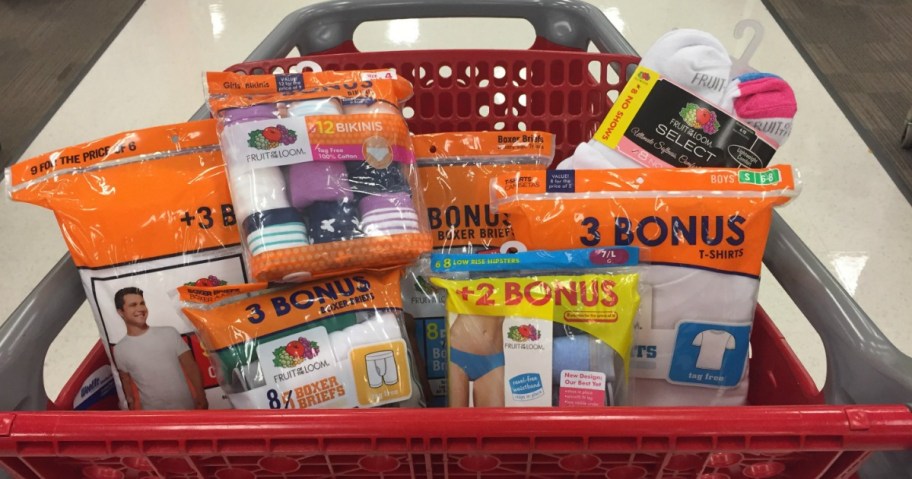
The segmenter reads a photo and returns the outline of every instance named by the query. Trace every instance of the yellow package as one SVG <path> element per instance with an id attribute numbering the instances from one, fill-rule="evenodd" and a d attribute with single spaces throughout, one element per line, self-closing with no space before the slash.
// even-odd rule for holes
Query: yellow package
<path id="1" fill-rule="evenodd" d="M 637 248 L 597 248 L 549 252 L 539 251 L 489 255 L 433 254 L 430 267 L 440 276 L 431 278 L 432 283 L 447 290 L 448 402 L 449 407 L 529 407 L 552 406 L 575 407 L 622 405 L 626 403 L 628 368 L 633 337 L 633 328 L 639 306 L 638 275 L 633 268 L 639 259 Z"/>

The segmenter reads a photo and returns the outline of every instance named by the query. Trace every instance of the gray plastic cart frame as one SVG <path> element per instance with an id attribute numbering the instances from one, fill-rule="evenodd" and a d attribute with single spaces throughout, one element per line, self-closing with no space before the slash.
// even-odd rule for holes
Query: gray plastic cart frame
<path id="1" fill-rule="evenodd" d="M 912 402 L 912 359 L 896 348 L 781 217 L 774 213 L 764 263 L 819 334 L 826 349 L 827 369 L 824 397 L 829 404 L 899 404 Z M 405 18 L 488 17 L 495 18 L 523 18 L 531 23 L 537 35 L 557 44 L 584 50 L 592 43 L 602 52 L 636 55 L 636 51 L 596 7 L 578 0 L 476 0 L 458 2 L 453 0 L 348 0 L 323 3 L 300 9 L 286 17 L 245 60 L 252 61 L 286 57 L 295 47 L 303 55 L 328 50 L 352 39 L 355 29 L 364 22 Z M 0 380 L 3 384 L 0 411 L 44 410 L 48 402 L 43 381 L 43 364 L 49 346 L 86 298 L 78 272 L 68 253 L 58 262 L 0 328 Z M 862 473 L 865 478 L 905 478 L 912 469 L 912 451 L 873 454 L 863 467 Z M 209 112 L 202 107 L 193 119 L 207 118 Z"/>

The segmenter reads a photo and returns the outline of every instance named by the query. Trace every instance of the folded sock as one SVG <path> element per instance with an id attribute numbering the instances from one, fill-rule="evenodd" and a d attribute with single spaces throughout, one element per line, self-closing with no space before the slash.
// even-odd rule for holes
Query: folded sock
<path id="1" fill-rule="evenodd" d="M 291 208 L 281 208 L 252 213 L 242 223 L 243 231 L 246 236 L 248 248 L 253 255 L 257 255 L 267 251 L 303 246 L 310 244 L 304 223 L 298 210 Z"/>
<path id="2" fill-rule="evenodd" d="M 342 162 L 326 161 L 311 161 L 291 165 L 288 170 L 288 187 L 292 205 L 298 208 L 305 208 L 317 201 L 339 201 L 353 198 L 346 168 Z"/>
<path id="3" fill-rule="evenodd" d="M 308 219 L 308 230 L 314 243 L 321 243 L 350 240 L 363 235 L 360 230 L 357 212 L 353 200 L 345 199 L 339 201 L 316 201 L 304 210 Z"/>
<path id="4" fill-rule="evenodd" d="M 797 111 L 797 103 L 793 90 L 786 81 L 775 75 L 763 73 L 748 73 L 734 78 L 730 81 L 720 106 L 731 112 L 742 121 L 774 141 L 778 146 L 782 146 L 789 138 L 793 119 Z"/>
<path id="5" fill-rule="evenodd" d="M 383 169 L 374 168 L 366 162 L 356 162 L 350 161 L 345 163 L 348 173 L 348 179 L 353 191 L 357 196 L 396 192 L 409 192 L 409 186 L 405 176 L 398 164 L 394 163 Z"/>
<path id="6" fill-rule="evenodd" d="M 419 233 L 418 215 L 408 192 L 397 192 L 395 193 L 381 193 L 363 197 L 359 203 L 361 227 L 366 236 L 378 236 L 405 233 Z"/>
<path id="7" fill-rule="evenodd" d="M 573 154 L 557 165 L 556 169 L 561 170 L 611 169 L 632 168 L 642 168 L 642 165 L 619 152 L 596 140 L 592 139 L 585 143 L 579 144 Z"/>
<path id="8" fill-rule="evenodd" d="M 718 104 L 722 98 L 731 72 L 732 63 L 727 51 L 718 39 L 706 32 L 692 29 L 676 29 L 665 34 L 657 40 L 642 57 L 640 65 L 658 72 L 663 77 L 690 91 L 695 95 L 713 103 Z"/>
<path id="9" fill-rule="evenodd" d="M 697 96 L 718 105 L 723 98 L 730 74 L 732 63 L 726 50 L 719 40 L 706 32 L 690 29 L 679 29 L 670 31 L 661 37 L 653 44 L 640 61 L 641 66 L 654 70 L 667 79 Z M 593 139 L 586 143 L 579 145 L 573 155 L 558 165 L 557 169 L 606 169 L 643 167 L 639 163 Z"/>

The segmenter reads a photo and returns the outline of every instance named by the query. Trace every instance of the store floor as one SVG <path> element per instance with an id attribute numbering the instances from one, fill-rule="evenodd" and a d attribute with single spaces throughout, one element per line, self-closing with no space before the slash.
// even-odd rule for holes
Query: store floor
<path id="1" fill-rule="evenodd" d="M 742 18 L 758 19 L 767 33 L 752 63 L 755 68 L 776 73 L 790 81 L 798 97 L 799 111 L 791 139 L 776 156 L 777 162 L 794 164 L 800 169 L 804 184 L 802 195 L 780 212 L 871 317 L 902 350 L 912 353 L 912 332 L 907 326 L 912 299 L 908 285 L 912 284 L 912 209 L 759 0 L 684 2 L 669 0 L 651 2 L 594 0 L 636 49 L 643 53 L 658 36 L 675 27 L 692 27 L 712 32 L 738 57 L 748 41 L 732 37 L 733 26 Z M 227 0 L 204 2 L 145 2 L 28 149 L 24 157 L 124 130 L 181 121 L 190 117 L 203 102 L 201 71 L 221 69 L 243 60 L 287 13 L 309 2 L 284 0 L 265 3 Z M 8 238 L 0 254 L 0 267 L 6 279 L 0 294 L 0 318 L 6 318 L 66 250 L 51 212 L 30 205 L 1 202 L 2 233 Z M 356 45 L 367 50 L 435 48 L 526 48 L 532 43 L 531 27 L 519 20 L 402 20 L 365 25 L 356 32 Z M 759 299 L 820 385 L 825 375 L 825 357 L 819 339 L 775 280 L 765 272 Z M 54 395 L 99 336 L 88 307 L 84 306 L 56 341 L 46 361 L 47 390 Z"/>

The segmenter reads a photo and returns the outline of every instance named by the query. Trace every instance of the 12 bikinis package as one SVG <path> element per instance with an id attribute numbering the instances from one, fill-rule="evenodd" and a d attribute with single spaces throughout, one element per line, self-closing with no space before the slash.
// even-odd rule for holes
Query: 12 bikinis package
<path id="1" fill-rule="evenodd" d="M 134 409 L 241 408 L 278 409 L 380 407 L 503 407 L 649 405 L 733 405 L 746 404 L 749 338 L 759 286 L 759 273 L 773 208 L 795 197 L 800 182 L 790 165 L 765 167 L 551 169 L 556 139 L 549 132 L 517 131 L 411 134 L 399 108 L 412 96 L 412 85 L 390 69 L 263 75 L 209 73 L 205 79 L 213 120 L 128 132 L 65 149 L 15 165 L 5 175 L 11 197 L 53 209 L 76 260 L 114 368 L 123 406 Z M 131 182 L 152 176 L 161 187 L 154 201 L 146 201 Z M 713 107 L 694 96 L 681 115 Z M 740 158 L 765 155 L 762 144 L 752 153 L 735 149 Z M 616 154 L 629 155 L 630 143 L 620 138 Z M 759 138 L 767 137 L 740 123 L 732 123 Z M 144 361 L 127 351 L 152 351 Z M 125 201 L 139 214 L 123 215 Z"/>

